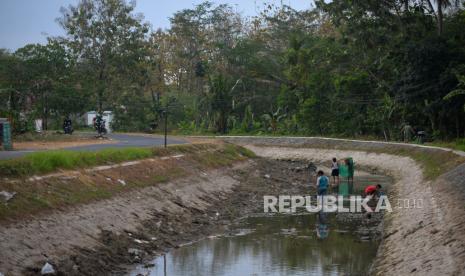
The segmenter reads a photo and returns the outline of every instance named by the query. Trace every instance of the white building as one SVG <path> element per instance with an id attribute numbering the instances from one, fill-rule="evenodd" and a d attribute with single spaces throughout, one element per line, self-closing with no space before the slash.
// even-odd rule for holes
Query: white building
<path id="1" fill-rule="evenodd" d="M 108 133 L 112 132 L 110 127 L 114 116 L 112 113 L 112 111 L 104 111 L 103 114 L 103 119 L 105 122 L 105 126 L 107 130 Z M 85 116 L 87 125 L 93 127 L 94 119 L 97 116 L 97 112 L 95 111 L 88 111 Z"/>

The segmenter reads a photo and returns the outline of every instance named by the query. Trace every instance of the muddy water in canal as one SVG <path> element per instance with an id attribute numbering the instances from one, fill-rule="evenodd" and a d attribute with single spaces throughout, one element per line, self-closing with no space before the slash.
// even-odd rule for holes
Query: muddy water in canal
<path id="1" fill-rule="evenodd" d="M 230 226 L 230 230 L 225 235 L 213 236 L 168 252 L 166 255 L 155 258 L 149 266 L 141 266 L 131 271 L 129 275 L 171 276 L 192 275 L 218 275 L 222 276 L 245 275 L 366 275 L 376 255 L 378 241 L 374 241 L 370 236 L 369 226 L 362 226 L 361 219 L 364 215 L 354 216 L 347 214 L 322 214 L 301 213 L 292 215 L 286 214 L 256 214 L 243 219 Z M 377 183 L 388 184 L 392 179 L 382 176 L 366 175 L 358 178 L 357 184 L 354 190 L 361 190 L 368 183 Z"/>

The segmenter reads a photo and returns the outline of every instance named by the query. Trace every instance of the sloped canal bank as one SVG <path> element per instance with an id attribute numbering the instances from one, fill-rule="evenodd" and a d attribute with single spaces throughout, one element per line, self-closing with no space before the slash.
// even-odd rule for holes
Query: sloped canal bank
<path id="1" fill-rule="evenodd" d="M 309 164 L 300 161 L 260 159 L 254 172 L 243 175 L 241 183 L 222 207 L 236 209 L 239 213 L 222 222 L 223 226 L 215 231 L 209 231 L 208 235 L 200 236 L 198 241 L 186 244 L 176 249 L 172 249 L 146 260 L 141 264 L 132 267 L 128 275 L 148 275 L 152 276 L 167 275 L 220 275 L 224 276 L 237 275 L 368 275 L 377 251 L 382 230 L 382 214 L 376 214 L 369 218 L 364 214 L 341 213 L 337 214 L 318 214 L 301 211 L 296 214 L 263 214 L 263 195 L 307 195 L 315 193 L 313 185 L 314 179 L 306 168 Z M 381 175 L 375 175 L 361 172 L 356 176 L 354 191 L 358 192 L 367 185 L 380 183 L 387 187 L 392 182 L 391 178 Z M 253 193 L 246 193 L 252 186 Z M 328 169 L 317 165 L 318 168 Z"/>

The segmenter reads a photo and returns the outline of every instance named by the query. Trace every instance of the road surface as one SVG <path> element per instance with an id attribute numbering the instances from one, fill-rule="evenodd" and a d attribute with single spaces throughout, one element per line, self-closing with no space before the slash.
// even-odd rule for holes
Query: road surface
<path id="1" fill-rule="evenodd" d="M 115 133 L 106 135 L 117 143 L 105 144 L 97 144 L 77 146 L 73 147 L 65 148 L 66 150 L 81 151 L 92 151 L 110 148 L 138 147 L 143 147 L 164 146 L 164 137 L 160 136 L 156 136 L 128 134 L 118 134 Z M 32 152 L 41 151 L 44 150 L 20 150 L 16 151 L 0 151 L 0 160 L 10 159 L 20 157 Z M 176 139 L 168 138 L 168 144 L 183 144 L 187 142 L 180 139 Z"/>

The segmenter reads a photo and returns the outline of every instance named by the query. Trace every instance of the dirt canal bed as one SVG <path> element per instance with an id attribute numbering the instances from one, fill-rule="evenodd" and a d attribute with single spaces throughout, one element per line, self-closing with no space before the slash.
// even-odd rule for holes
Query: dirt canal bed
<path id="1" fill-rule="evenodd" d="M 361 213 L 311 213 L 301 210 L 294 214 L 263 213 L 263 195 L 307 195 L 316 193 L 313 186 L 314 180 L 307 168 L 308 164 L 297 160 L 274 160 L 260 159 L 252 171 L 243 174 L 238 188 L 227 200 L 213 208 L 221 227 L 214 227 L 196 236 L 197 240 L 187 240 L 176 249 L 168 248 L 164 251 L 147 257 L 141 263 L 130 266 L 128 275 L 172 276 L 187 275 L 368 275 L 379 245 L 382 231 L 383 214 L 374 214 L 369 217 Z M 361 171 L 356 174 L 353 194 L 359 194 L 366 185 L 381 184 L 387 189 L 392 182 L 392 178 L 372 172 Z M 235 209 L 234 214 L 222 221 L 223 211 Z M 320 164 L 315 164 L 318 168 L 328 172 L 328 168 Z"/>

